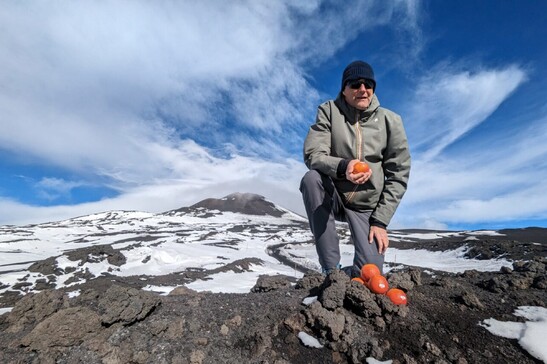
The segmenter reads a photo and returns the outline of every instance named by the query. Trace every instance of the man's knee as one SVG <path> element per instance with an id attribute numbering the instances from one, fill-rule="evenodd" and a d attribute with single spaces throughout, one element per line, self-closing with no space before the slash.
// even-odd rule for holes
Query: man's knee
<path id="1" fill-rule="evenodd" d="M 300 191 L 303 192 L 306 190 L 308 191 L 315 188 L 319 187 L 323 188 L 323 183 L 321 173 L 315 170 L 309 170 L 303 177 L 301 181 L 300 187 Z"/>

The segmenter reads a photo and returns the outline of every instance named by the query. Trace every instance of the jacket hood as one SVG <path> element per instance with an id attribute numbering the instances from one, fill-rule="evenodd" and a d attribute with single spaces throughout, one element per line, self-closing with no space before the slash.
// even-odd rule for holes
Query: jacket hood
<path id="1" fill-rule="evenodd" d="M 336 98 L 335 103 L 349 121 L 353 124 L 356 119 L 356 113 L 358 113 L 358 119 L 368 118 L 380 107 L 380 103 L 378 98 L 377 98 L 376 94 L 373 94 L 370 104 L 366 110 L 359 110 L 348 104 L 345 99 L 345 98 L 341 91 Z"/>

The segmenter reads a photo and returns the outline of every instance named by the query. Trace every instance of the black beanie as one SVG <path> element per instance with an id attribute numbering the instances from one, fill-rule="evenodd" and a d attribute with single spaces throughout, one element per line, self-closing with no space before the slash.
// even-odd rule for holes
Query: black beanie
<path id="1" fill-rule="evenodd" d="M 372 67 L 368 63 L 361 61 L 354 61 L 348 65 L 345 69 L 343 73 L 341 89 L 343 91 L 346 85 L 349 81 L 361 79 L 367 79 L 373 81 L 373 89 L 375 90 L 376 86 L 376 82 L 374 77 L 374 73 Z"/>

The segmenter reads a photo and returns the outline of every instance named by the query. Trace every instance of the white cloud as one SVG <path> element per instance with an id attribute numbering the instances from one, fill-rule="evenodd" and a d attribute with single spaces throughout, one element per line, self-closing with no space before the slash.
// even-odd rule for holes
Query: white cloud
<path id="1" fill-rule="evenodd" d="M 425 78 L 417 82 L 418 87 L 411 106 L 407 123 L 409 138 L 414 144 L 421 160 L 430 161 L 436 157 L 448 146 L 484 121 L 498 108 L 501 103 L 509 98 L 511 94 L 526 78 L 526 71 L 516 65 L 512 65 L 502 69 L 489 69 L 476 72 L 455 72 L 440 66 L 438 70 L 432 72 Z"/>
<path id="2" fill-rule="evenodd" d="M 77 181 L 68 181 L 64 179 L 60 178 L 50 177 L 44 177 L 39 181 L 35 183 L 34 187 L 39 195 L 44 199 L 52 201 L 62 196 L 69 195 L 72 189 L 86 185 L 85 183 Z"/>
<path id="3" fill-rule="evenodd" d="M 98 166 L 108 170 L 123 169 L 133 161 L 147 160 L 140 146 L 150 142 L 161 123 L 157 122 L 158 115 L 168 117 L 183 134 L 190 134 L 197 128 L 209 133 L 218 133 L 220 115 L 227 110 L 216 103 L 221 102 L 220 92 L 226 88 L 231 78 L 243 76 L 258 69 L 270 67 L 270 62 L 290 44 L 290 40 L 280 29 L 281 20 L 288 10 L 286 5 L 251 5 L 217 2 L 213 5 L 204 3 L 163 3 L 162 7 L 145 2 L 107 2 L 102 3 L 34 4 L 29 8 L 15 3 L 7 4 L 2 14 L 3 34 L 14 35 L 0 38 L 3 54 L 0 60 L 2 87 L 0 106 L 7 112 L 2 116 L 3 128 L 0 144 L 5 149 L 37 156 L 45 161 L 71 168 Z M 274 124 L 273 129 L 281 128 Z"/>
<path id="4" fill-rule="evenodd" d="M 219 194 L 246 190 L 272 196 L 281 191 L 290 191 L 288 201 L 282 201 L 288 208 L 299 205 L 298 183 L 304 168 L 301 163 L 288 160 L 287 150 L 300 149 L 302 127 L 312 121 L 320 95 L 307 84 L 306 67 L 323 63 L 348 42 L 369 29 L 392 22 L 395 17 L 410 25 L 416 18 L 404 16 L 409 10 L 405 2 L 392 3 L 361 1 L 350 7 L 340 7 L 336 2 L 306 1 L 247 2 L 243 1 L 163 2 L 129 1 L 101 1 L 103 2 L 35 3 L 10 2 L 3 4 L 0 13 L 0 124 L 0 148 L 39 165 L 53 166 L 81 175 L 83 184 L 89 176 L 107 177 L 109 186 L 121 192 L 119 197 L 78 206 L 30 207 L 9 199 L 2 200 L 2 221 L 47 219 L 111 208 L 134 208 L 156 211 Z"/>
<path id="5" fill-rule="evenodd" d="M 547 215 L 547 198 L 544 193 L 547 189 L 547 182 L 541 182 L 532 187 L 520 189 L 512 192 L 509 192 L 501 196 L 488 199 L 482 199 L 478 197 L 475 199 L 455 201 L 443 209 L 437 212 L 438 219 L 447 220 L 455 222 L 496 221 L 510 221 L 522 219 L 544 219 Z"/>
<path id="6" fill-rule="evenodd" d="M 6 212 L 0 215 L 0 224 L 20 224 L 53 221 L 102 211 L 119 210 L 136 210 L 156 213 L 191 205 L 203 199 L 212 197 L 219 198 L 234 192 L 248 192 L 260 194 L 282 206 L 303 215 L 303 205 L 298 189 L 300 180 L 307 168 L 301 163 L 290 159 L 281 162 L 272 162 L 259 159 L 238 156 L 228 159 L 216 158 L 195 143 L 189 141 L 185 147 L 187 153 L 192 155 L 193 161 L 185 159 L 180 161 L 183 165 L 176 166 L 182 169 L 188 168 L 186 175 L 159 179 L 155 182 L 131 187 L 127 186 L 119 196 L 98 201 L 73 205 L 51 206 L 45 207 L 31 206 L 7 199 L 0 199 L 0 211 Z M 177 160 L 176 155 L 172 155 L 173 160 Z M 64 185 L 58 181 L 55 185 Z"/>
<path id="7" fill-rule="evenodd" d="M 468 144 L 460 153 L 451 155 L 443 154 L 433 161 L 414 160 L 408 191 L 403 200 L 394 221 L 398 226 L 410 227 L 425 226 L 441 228 L 450 224 L 472 223 L 509 222 L 517 220 L 543 220 L 547 218 L 547 197 L 543 191 L 547 190 L 547 185 L 543 177 L 547 172 L 547 145 L 543 142 L 547 137 L 547 119 L 544 117 L 533 121 L 521 120 L 503 133 L 483 138 L 479 143 Z"/>
<path id="8" fill-rule="evenodd" d="M 547 218 L 547 201 L 541 192 L 547 186 L 536 176 L 545 175 L 547 168 L 547 147 L 543 141 L 547 136 L 545 117 L 530 121 L 524 115 L 515 123 L 508 123 L 509 127 L 470 141 L 465 139 L 467 133 L 485 121 L 498 109 L 527 78 L 527 73 L 523 68 L 515 65 L 494 69 L 483 68 L 474 72 L 461 72 L 440 64 L 425 78 L 417 82 L 418 88 L 405 119 L 405 123 L 413 151 L 413 166 L 408 190 L 394 219 L 394 224 L 404 227 L 425 227 L 442 229 L 455 224 L 480 222 L 484 223 Z M 458 146 L 458 153 L 447 153 L 446 148 L 455 142 L 464 140 Z"/>
<path id="9" fill-rule="evenodd" d="M 388 6 L 362 1 L 350 8 L 333 6 L 319 18 L 319 2 L 298 3 L 288 2 L 196 2 L 162 3 L 105 1 L 100 3 L 76 2 L 67 4 L 5 3 L 0 18 L 0 29 L 5 36 L 0 38 L 0 67 L 2 122 L 0 145 L 4 149 L 37 157 L 46 162 L 69 168 L 87 168 L 96 166 L 108 170 L 119 170 L 132 165 L 131 161 L 147 159 L 140 146 L 149 142 L 166 121 L 176 128 L 176 134 L 187 136 L 212 134 L 212 139 L 221 139 L 225 128 L 246 128 L 278 140 L 299 123 L 310 121 L 319 97 L 306 81 L 302 65 L 310 60 L 315 63 L 321 63 L 358 33 L 349 29 L 367 29 L 389 22 L 397 8 L 406 8 L 404 3 Z M 342 18 L 347 21 L 327 21 Z M 220 121 L 231 120 L 227 125 Z"/>

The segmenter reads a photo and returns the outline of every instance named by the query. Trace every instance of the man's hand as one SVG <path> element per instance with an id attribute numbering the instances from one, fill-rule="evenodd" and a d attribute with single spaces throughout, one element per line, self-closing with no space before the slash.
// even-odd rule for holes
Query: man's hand
<path id="1" fill-rule="evenodd" d="M 370 178 L 372 174 L 372 170 L 367 171 L 369 172 L 363 173 L 353 173 L 353 169 L 355 164 L 361 161 L 357 160 L 359 159 L 355 159 L 350 161 L 347 167 L 346 172 L 346 179 L 355 184 L 363 184 L 370 179 Z"/>
<path id="2" fill-rule="evenodd" d="M 369 238 L 369 242 L 370 244 L 374 243 L 374 240 L 376 240 L 378 244 L 378 249 L 380 254 L 385 254 L 389 244 L 389 240 L 386 229 L 383 228 L 378 226 L 371 226 L 370 229 Z"/>

